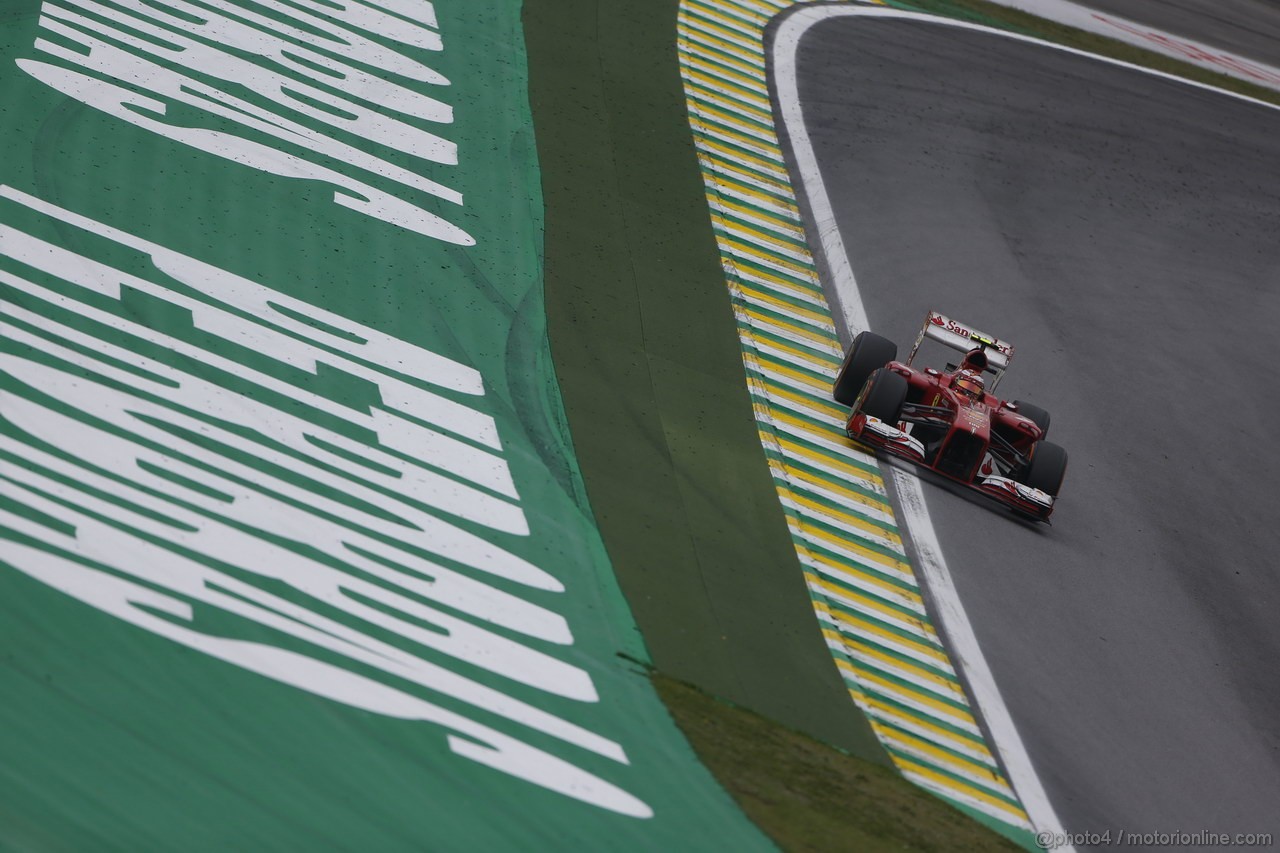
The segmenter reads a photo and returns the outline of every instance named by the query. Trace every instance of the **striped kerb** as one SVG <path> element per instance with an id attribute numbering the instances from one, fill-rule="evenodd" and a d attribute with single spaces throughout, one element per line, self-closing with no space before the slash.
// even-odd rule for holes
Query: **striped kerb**
<path id="1" fill-rule="evenodd" d="M 1016 828 L 1031 829 L 1026 813 L 1000 769 L 974 717 L 967 695 L 929 618 L 875 458 L 852 444 L 843 433 L 844 409 L 831 398 L 831 382 L 843 355 L 814 265 L 776 133 L 766 80 L 763 32 L 769 20 L 794 0 L 681 0 L 677 41 L 689 117 L 702 170 L 711 217 L 733 305 L 758 428 L 822 633 L 850 693 L 903 775 L 934 793 Z"/>

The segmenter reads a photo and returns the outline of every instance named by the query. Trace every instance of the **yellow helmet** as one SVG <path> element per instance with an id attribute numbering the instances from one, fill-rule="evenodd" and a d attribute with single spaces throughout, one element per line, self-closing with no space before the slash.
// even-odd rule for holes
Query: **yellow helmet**
<path id="1" fill-rule="evenodd" d="M 955 374 L 952 383 L 952 389 L 974 401 L 981 400 L 984 394 L 984 381 L 978 372 L 966 369 L 962 369 Z"/>

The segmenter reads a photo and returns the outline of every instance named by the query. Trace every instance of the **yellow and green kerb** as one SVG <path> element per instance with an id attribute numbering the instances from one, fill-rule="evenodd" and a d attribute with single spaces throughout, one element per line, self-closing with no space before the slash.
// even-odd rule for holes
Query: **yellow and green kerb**
<path id="1" fill-rule="evenodd" d="M 852 697 L 905 777 L 975 814 L 1011 829 L 1031 830 L 1026 813 L 987 744 L 964 689 L 927 612 L 875 458 L 850 444 L 843 433 L 844 410 L 830 398 L 831 382 L 843 356 L 813 260 L 777 136 L 767 85 L 763 35 L 767 23 L 796 0 L 681 0 L 677 41 L 690 125 L 694 135 L 712 221 L 733 306 L 759 432 L 822 633 Z"/>

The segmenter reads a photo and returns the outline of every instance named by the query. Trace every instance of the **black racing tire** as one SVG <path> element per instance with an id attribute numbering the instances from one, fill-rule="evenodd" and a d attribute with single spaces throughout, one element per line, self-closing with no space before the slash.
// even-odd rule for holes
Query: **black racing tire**
<path id="1" fill-rule="evenodd" d="M 886 368 L 880 368 L 872 373 L 862 392 L 855 402 L 854 409 L 894 426 L 898 424 L 908 391 L 908 383 L 906 378 Z"/>
<path id="2" fill-rule="evenodd" d="M 1048 411 L 1033 404 L 1018 400 L 1013 401 L 1017 412 L 1031 420 L 1041 429 L 1041 440 L 1047 438 L 1050 422 L 1050 415 Z"/>
<path id="3" fill-rule="evenodd" d="M 1032 446 L 1029 462 L 1017 479 L 1026 485 L 1056 497 L 1059 493 L 1068 464 L 1068 456 L 1065 449 L 1051 442 L 1040 440 Z"/>
<path id="4" fill-rule="evenodd" d="M 842 405 L 852 406 L 872 372 L 895 360 L 897 355 L 897 347 L 895 343 L 872 332 L 864 331 L 857 335 L 841 366 L 833 385 L 833 398 Z"/>

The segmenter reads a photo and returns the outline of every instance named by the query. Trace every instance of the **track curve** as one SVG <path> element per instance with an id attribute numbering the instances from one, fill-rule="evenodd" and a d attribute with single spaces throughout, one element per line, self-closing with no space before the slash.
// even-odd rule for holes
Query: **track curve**
<path id="1" fill-rule="evenodd" d="M 1271 0 L 1165 0 L 1159 4 L 1146 0 L 1089 0 L 1085 5 L 1102 12 L 1120 16 L 1172 33 L 1196 39 L 1250 58 L 1274 65 L 1280 62 L 1280 6 Z"/>
<path id="2" fill-rule="evenodd" d="M 873 329 L 908 343 L 931 306 L 1013 339 L 1020 351 L 1003 391 L 1053 409 L 1055 438 L 1073 453 L 1068 483 L 1052 529 L 1027 528 L 983 506 L 926 486 L 930 511 L 983 649 L 1057 812 L 1068 830 L 1275 832 L 1280 791 L 1280 686 L 1273 674 L 1280 637 L 1271 609 L 1280 592 L 1270 561 L 1280 544 L 1272 486 L 1280 471 L 1267 426 L 1280 416 L 1263 371 L 1275 349 L 1264 325 L 1280 313 L 1279 191 L 1268 181 L 1280 149 L 1280 112 L 1133 70 L 993 35 L 922 23 L 836 19 L 813 28 L 799 47 L 799 84 L 808 129 Z"/>

